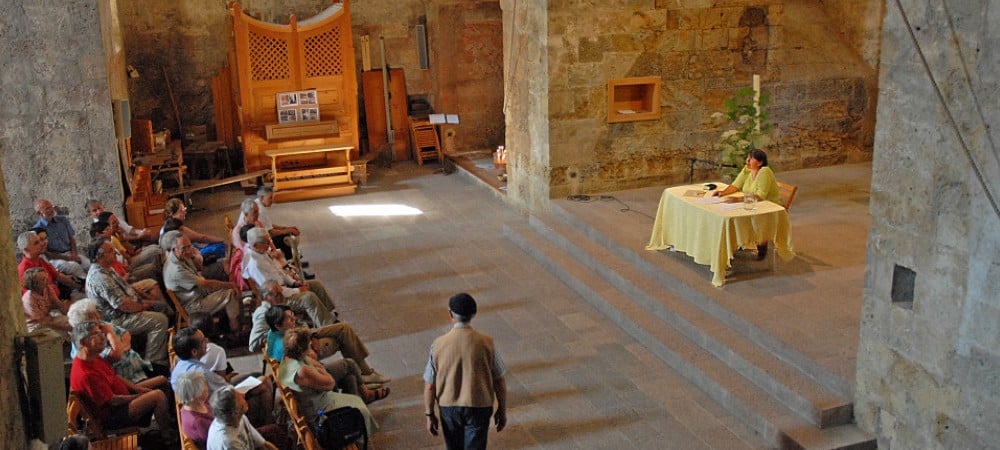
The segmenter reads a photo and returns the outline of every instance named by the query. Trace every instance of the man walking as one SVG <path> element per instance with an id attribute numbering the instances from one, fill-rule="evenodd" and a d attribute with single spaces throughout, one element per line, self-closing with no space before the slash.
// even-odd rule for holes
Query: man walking
<path id="1" fill-rule="evenodd" d="M 435 402 L 439 405 L 441 418 L 440 423 L 448 449 L 486 449 L 490 417 L 493 417 L 498 433 L 506 426 L 506 386 L 504 376 L 507 370 L 494 346 L 492 338 L 473 329 L 469 323 L 477 311 L 477 305 L 472 296 L 466 293 L 460 293 L 449 299 L 449 310 L 453 327 L 448 333 L 436 339 L 431 346 L 429 359 L 424 374 L 425 387 L 424 398 L 427 431 L 436 436 L 438 432 L 439 422 L 434 410 Z M 494 398 L 497 406 L 494 414 Z"/>

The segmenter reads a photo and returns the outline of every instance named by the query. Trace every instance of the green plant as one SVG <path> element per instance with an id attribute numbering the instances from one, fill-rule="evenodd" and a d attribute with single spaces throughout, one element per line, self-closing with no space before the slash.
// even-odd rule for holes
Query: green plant
<path id="1" fill-rule="evenodd" d="M 762 92 L 755 107 L 754 102 L 754 90 L 750 88 L 742 88 L 724 103 L 726 111 L 713 113 L 711 117 L 714 123 L 721 125 L 728 122 L 735 126 L 723 132 L 715 147 L 722 152 L 721 159 L 723 166 L 723 174 L 731 180 L 737 175 L 744 165 L 748 153 L 753 150 L 763 148 L 770 143 L 769 133 L 772 126 L 766 122 L 769 117 L 765 109 L 770 104 L 770 96 Z"/>

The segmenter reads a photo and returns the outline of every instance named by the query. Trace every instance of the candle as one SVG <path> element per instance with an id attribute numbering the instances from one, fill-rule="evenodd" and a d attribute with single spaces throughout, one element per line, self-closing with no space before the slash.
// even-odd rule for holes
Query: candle
<path id="1" fill-rule="evenodd" d="M 759 120 L 756 120 L 759 116 L 759 110 L 760 88 L 760 74 L 753 74 L 753 88 L 754 94 L 753 105 L 755 113 L 755 127 L 756 131 L 760 129 L 760 125 Z"/>

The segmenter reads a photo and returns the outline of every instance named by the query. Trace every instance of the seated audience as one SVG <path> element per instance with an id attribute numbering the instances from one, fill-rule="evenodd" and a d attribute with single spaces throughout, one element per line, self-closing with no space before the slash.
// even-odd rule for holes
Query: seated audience
<path id="1" fill-rule="evenodd" d="M 195 261 L 199 269 L 207 278 L 222 281 L 227 281 L 229 276 L 226 272 L 225 260 L 214 255 L 207 256 L 202 254 L 200 249 L 195 258 Z M 183 226 L 183 221 L 175 218 L 168 218 L 165 222 L 161 231 L 159 243 L 160 247 L 164 247 L 165 243 L 163 238 L 169 231 L 180 231 Z"/>
<path id="2" fill-rule="evenodd" d="M 90 234 L 92 238 L 102 237 L 109 240 L 116 254 L 116 261 L 111 268 L 136 287 L 134 282 L 147 280 L 140 290 L 147 290 L 154 286 L 158 286 L 162 277 L 162 264 L 158 261 L 139 264 L 129 256 L 129 250 L 114 236 L 113 225 L 108 222 L 98 221 L 90 224 Z"/>
<path id="3" fill-rule="evenodd" d="M 45 228 L 48 234 L 47 245 L 45 249 L 45 255 L 55 268 L 62 273 L 69 275 L 77 279 L 85 278 L 91 262 L 85 257 L 78 254 L 77 245 L 75 238 L 75 231 L 68 218 L 57 214 L 55 208 L 51 202 L 45 199 L 37 199 L 34 203 L 35 213 L 40 217 L 33 227 Z"/>
<path id="4" fill-rule="evenodd" d="M 184 205 L 183 200 L 176 198 L 171 198 L 165 204 L 164 211 L 167 219 L 175 219 L 181 222 L 178 230 L 184 234 L 192 243 L 198 244 L 198 249 L 204 258 L 207 264 L 224 259 L 226 250 L 225 239 L 217 236 L 201 233 L 183 225 L 186 218 L 187 209 Z M 161 238 L 166 231 L 166 221 L 160 233 Z"/>
<path id="5" fill-rule="evenodd" d="M 378 427 L 363 399 L 355 395 L 333 392 L 336 385 L 334 378 L 327 372 L 323 364 L 317 361 L 317 356 L 310 346 L 310 333 L 304 329 L 294 329 L 286 332 L 283 341 L 285 354 L 279 369 L 278 377 L 282 383 L 293 391 L 303 414 L 309 423 L 314 423 L 318 411 L 331 411 L 339 407 L 348 406 L 359 409 L 366 420 L 366 432 L 369 437 L 376 431 Z"/>
<path id="6" fill-rule="evenodd" d="M 240 331 L 240 296 L 231 283 L 207 278 L 203 276 L 199 269 L 197 254 L 189 239 L 179 231 L 168 231 L 161 240 L 166 256 L 163 272 L 164 286 L 172 291 L 188 313 L 203 312 L 213 314 L 224 310 L 228 319 L 229 331 Z"/>
<path id="7" fill-rule="evenodd" d="M 244 396 L 231 386 L 227 386 L 215 391 L 210 398 L 210 402 L 215 418 L 209 428 L 206 446 L 207 450 L 239 450 L 264 449 L 275 448 L 267 443 L 263 436 L 255 430 L 246 416 L 249 408 Z"/>
<path id="8" fill-rule="evenodd" d="M 336 306 L 322 283 L 316 280 L 305 281 L 283 269 L 282 264 L 271 257 L 268 252 L 269 246 L 269 241 L 266 231 L 255 227 L 247 232 L 247 246 L 249 251 L 243 255 L 244 261 L 244 277 L 255 281 L 258 286 L 262 286 L 268 281 L 274 281 L 283 287 L 284 296 L 289 299 L 289 304 L 294 307 L 298 297 L 304 295 L 313 295 L 320 301 L 322 306 L 314 313 L 309 311 L 310 316 L 316 325 L 322 325 L 331 323 L 336 320 Z"/>
<path id="9" fill-rule="evenodd" d="M 286 260 L 291 260 L 293 256 L 290 247 L 285 241 L 285 237 L 290 235 L 299 236 L 300 232 L 298 228 L 294 226 L 287 226 L 275 224 L 268 213 L 268 211 L 273 203 L 273 187 L 263 185 L 258 188 L 257 195 L 255 202 L 258 206 L 258 220 L 276 246 L 282 251 Z"/>
<path id="10" fill-rule="evenodd" d="M 23 283 L 24 274 L 28 269 L 36 267 L 41 268 L 49 275 L 50 288 L 62 298 L 68 298 L 71 291 L 83 288 L 82 284 L 71 277 L 60 272 L 47 261 L 43 257 L 46 241 L 46 231 L 25 231 L 18 236 L 17 245 L 23 256 L 18 266 L 18 275 Z M 61 291 L 56 283 L 67 288 Z"/>
<path id="11" fill-rule="evenodd" d="M 378 373 L 366 362 L 369 352 L 367 348 L 350 325 L 343 322 L 339 322 L 332 324 L 324 325 L 312 330 L 312 335 L 319 339 L 325 348 L 324 354 L 332 355 L 339 351 L 347 358 L 352 360 L 359 366 L 362 376 L 361 384 L 378 385 L 390 382 L 391 378 Z M 266 319 L 267 311 L 274 305 L 289 305 L 294 311 L 296 306 L 283 296 L 283 287 L 272 281 L 268 281 L 261 288 L 262 303 L 254 312 L 252 316 L 252 327 L 250 335 L 249 344 L 251 351 L 259 351 L 266 341 L 269 328 Z"/>
<path id="12" fill-rule="evenodd" d="M 103 237 L 97 239 L 91 247 L 91 258 L 95 261 L 88 274 L 86 284 L 87 296 L 96 301 L 102 318 L 106 321 L 125 328 L 134 335 L 145 335 L 147 340 L 145 357 L 154 364 L 168 367 L 167 348 L 167 327 L 168 323 L 167 312 L 172 312 L 163 300 L 159 290 L 147 292 L 140 292 L 135 289 L 112 268 L 116 255 L 109 241 Z"/>
<path id="13" fill-rule="evenodd" d="M 133 227 L 123 220 L 119 220 L 119 226 L 122 232 L 122 237 L 129 241 L 139 241 L 156 242 L 157 238 L 155 234 L 146 229 Z M 98 221 L 101 213 L 105 212 L 102 202 L 96 199 L 92 199 L 87 201 L 85 208 L 86 212 L 92 219 L 92 221 Z"/>
<path id="14" fill-rule="evenodd" d="M 147 422 L 145 418 L 152 412 L 163 432 L 169 431 L 173 420 L 164 391 L 152 389 L 144 383 L 133 383 L 116 374 L 110 365 L 100 355 L 106 346 L 106 332 L 101 329 L 101 324 L 96 322 L 85 322 L 75 326 L 72 333 L 73 341 L 79 350 L 73 361 L 70 377 L 70 388 L 81 396 L 88 403 L 104 430 L 112 430 Z"/>
<path id="15" fill-rule="evenodd" d="M 210 394 L 208 385 L 203 374 L 197 371 L 188 371 L 179 376 L 175 393 L 179 402 L 183 405 L 180 412 L 181 424 L 181 429 L 185 436 L 192 440 L 199 449 L 205 449 L 210 427 L 215 418 L 209 405 Z M 256 429 L 267 441 L 273 443 L 279 448 L 285 448 L 287 444 L 284 431 L 279 425 L 270 424 Z"/>
<path id="16" fill-rule="evenodd" d="M 29 332 L 40 330 L 49 330 L 61 336 L 66 342 L 70 341 L 69 332 L 73 329 L 66 316 L 70 303 L 59 299 L 56 292 L 52 288 L 48 273 L 42 267 L 35 267 L 25 271 L 22 281 L 22 286 L 25 291 L 22 296 L 21 300 L 24 311 Z"/>
<path id="17" fill-rule="evenodd" d="M 180 375 L 186 372 L 193 371 L 201 372 L 205 378 L 210 390 L 214 392 L 223 387 L 232 386 L 224 377 L 213 371 L 199 359 L 206 354 L 208 341 L 203 332 L 189 326 L 177 332 L 173 340 L 173 345 L 177 358 L 174 368 L 171 374 L 171 383 L 174 389 L 177 390 L 177 381 Z M 262 383 L 246 393 L 249 401 L 254 404 L 255 417 L 251 419 L 255 424 L 262 425 L 273 422 L 271 415 L 273 408 L 273 385 L 269 377 L 263 376 L 259 378 Z"/>
<path id="18" fill-rule="evenodd" d="M 126 255 L 133 265 L 142 265 L 151 264 L 155 265 L 158 269 L 162 268 L 162 259 L 163 253 L 159 245 L 153 244 L 138 247 L 134 246 L 128 238 L 121 221 L 115 214 L 107 211 L 99 213 L 94 223 L 106 223 L 111 227 L 110 235 L 116 248 Z"/>
<path id="19" fill-rule="evenodd" d="M 69 308 L 67 315 L 70 324 L 74 326 L 86 322 L 96 322 L 101 324 L 101 329 L 105 332 L 107 344 L 101 354 L 112 366 L 117 374 L 134 383 L 139 383 L 151 378 L 156 380 L 146 382 L 147 385 L 157 387 L 166 383 L 167 379 L 163 376 L 150 377 L 150 374 L 154 369 L 151 363 L 140 356 L 131 346 L 131 333 L 121 327 L 102 320 L 95 301 L 88 298 L 83 298 L 73 303 Z M 75 345 L 71 348 L 71 357 L 76 355 L 77 349 Z"/>
<path id="20" fill-rule="evenodd" d="M 368 404 L 382 399 L 388 396 L 391 391 L 388 387 L 369 389 L 364 383 L 364 377 L 360 368 L 354 360 L 348 357 L 337 359 L 332 356 L 328 356 L 319 360 L 335 380 L 336 384 L 342 392 L 359 396 Z M 296 319 L 290 308 L 284 305 L 275 305 L 266 311 L 266 320 L 270 329 L 268 333 L 266 351 L 268 357 L 276 361 L 281 361 L 284 356 L 283 338 L 286 332 L 297 327 Z M 320 352 L 318 340 L 314 333 L 311 343 L 312 348 L 319 356 Z M 369 376 L 370 382 L 373 377 Z"/>

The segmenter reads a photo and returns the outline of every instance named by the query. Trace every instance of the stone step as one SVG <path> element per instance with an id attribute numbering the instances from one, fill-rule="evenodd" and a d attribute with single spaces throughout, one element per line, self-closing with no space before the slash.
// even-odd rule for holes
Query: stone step
<path id="1" fill-rule="evenodd" d="M 853 405 L 851 401 L 831 393 L 797 370 L 782 361 L 766 350 L 755 345 L 706 312 L 685 301 L 678 296 L 647 277 L 607 249 L 595 243 L 574 228 L 551 216 L 536 215 L 529 218 L 533 229 L 555 245 L 566 251 L 592 271 L 598 274 L 638 305 L 706 350 L 808 421 L 821 428 L 849 424 L 853 418 Z"/>
<path id="2" fill-rule="evenodd" d="M 536 260 L 600 312 L 719 404 L 730 413 L 748 425 L 771 445 L 781 448 L 848 448 L 852 445 L 870 443 L 874 449 L 874 441 L 859 431 L 860 439 L 843 442 L 842 435 L 851 435 L 854 425 L 840 425 L 824 431 L 787 407 L 721 360 L 644 308 L 582 263 L 579 258 L 565 251 L 532 230 L 514 225 L 507 225 L 504 229 L 505 236 Z"/>
<path id="3" fill-rule="evenodd" d="M 645 242 L 620 242 L 613 238 L 616 234 L 609 228 L 617 225 L 611 221 L 581 220 L 554 201 L 551 210 L 551 214 L 580 232 L 596 244 L 606 248 L 668 292 L 673 292 L 679 298 L 704 311 L 757 346 L 764 349 L 839 397 L 850 399 L 855 396 L 851 383 L 771 334 L 729 310 L 712 297 L 720 294 L 720 290 L 702 279 L 692 281 L 675 275 L 685 270 L 670 271 L 669 266 L 682 267 L 679 263 L 673 262 L 659 253 L 644 250 Z"/>

